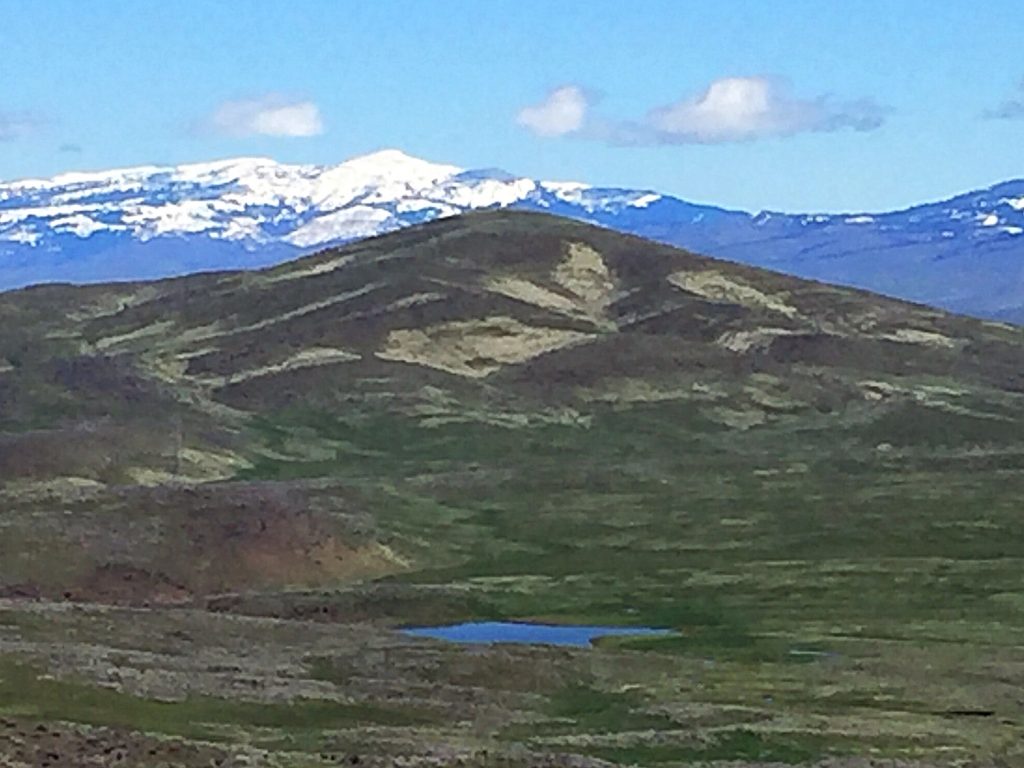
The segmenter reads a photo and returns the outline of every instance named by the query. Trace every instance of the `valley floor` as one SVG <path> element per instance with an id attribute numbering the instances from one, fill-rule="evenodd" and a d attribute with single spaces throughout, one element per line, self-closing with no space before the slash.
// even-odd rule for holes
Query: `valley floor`
<path id="1" fill-rule="evenodd" d="M 1024 650 L 998 637 L 968 645 L 938 636 L 927 642 L 900 637 L 831 637 L 826 643 L 777 638 L 788 651 L 769 661 L 728 653 L 707 657 L 607 641 L 592 649 L 514 646 L 467 647 L 408 638 L 380 624 L 262 618 L 183 608 L 120 608 L 68 603 L 9 601 L 0 603 L 0 766 L 295 766 L 557 766 L 721 764 L 735 766 L 786 764 L 841 766 L 1013 766 L 1024 761 L 1024 727 L 1015 716 L 1024 679 Z"/>

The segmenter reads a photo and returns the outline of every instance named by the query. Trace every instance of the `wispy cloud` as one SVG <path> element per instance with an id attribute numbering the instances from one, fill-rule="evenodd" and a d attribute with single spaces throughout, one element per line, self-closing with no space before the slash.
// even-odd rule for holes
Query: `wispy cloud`
<path id="1" fill-rule="evenodd" d="M 984 117 L 990 119 L 1024 119 L 1024 77 L 1017 86 L 1016 93 L 993 109 L 986 110 L 983 114 Z"/>
<path id="2" fill-rule="evenodd" d="M 202 124 L 207 130 L 224 135 L 235 137 L 265 136 L 280 137 L 311 137 L 324 133 L 324 123 L 318 106 L 313 101 L 292 99 L 277 94 L 267 94 L 253 98 L 223 101 Z"/>
<path id="3" fill-rule="evenodd" d="M 621 121 L 603 119 L 592 115 L 586 91 L 578 86 L 565 86 L 552 92 L 545 101 L 520 112 L 519 122 L 540 136 L 575 135 L 614 144 L 641 145 L 677 144 L 712 144 L 741 142 L 813 132 L 831 132 L 843 130 L 870 131 L 881 128 L 890 110 L 869 98 L 838 103 L 826 95 L 806 99 L 794 95 L 785 80 L 763 76 L 721 78 L 712 82 L 703 90 L 672 103 L 652 108 L 641 119 Z M 571 127 L 567 130 L 554 130 L 559 127 Z M 527 123 L 524 113 L 533 121 Z"/>
<path id="4" fill-rule="evenodd" d="M 45 127 L 47 121 L 38 115 L 26 112 L 8 112 L 0 111 L 0 141 L 7 142 L 23 138 L 39 132 Z"/>
<path id="5" fill-rule="evenodd" d="M 590 106 L 590 100 L 586 91 L 577 85 L 566 85 L 553 90 L 539 103 L 522 108 L 517 115 L 517 123 L 538 136 L 547 137 L 556 137 L 578 132 L 585 124 Z"/>
<path id="6" fill-rule="evenodd" d="M 82 146 L 76 143 L 64 143 L 58 146 L 58 153 L 79 154 L 83 152 Z"/>

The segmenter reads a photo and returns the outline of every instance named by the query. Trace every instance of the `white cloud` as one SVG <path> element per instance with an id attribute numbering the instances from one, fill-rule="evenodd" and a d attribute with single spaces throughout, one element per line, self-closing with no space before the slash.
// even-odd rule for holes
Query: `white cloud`
<path id="1" fill-rule="evenodd" d="M 1024 78 L 1018 85 L 1016 95 L 1008 99 L 994 109 L 986 110 L 983 114 L 984 117 L 991 119 L 1024 119 Z"/>
<path id="2" fill-rule="evenodd" d="M 653 132 L 656 139 L 663 143 L 717 143 L 743 141 L 774 136 L 788 136 L 804 132 L 849 129 L 861 131 L 874 130 L 882 125 L 886 110 L 868 99 L 834 106 L 825 96 L 809 99 L 793 97 L 783 82 L 767 77 L 726 77 L 713 81 L 702 93 L 650 111 L 646 124 Z"/>
<path id="3" fill-rule="evenodd" d="M 42 129 L 47 122 L 40 117 L 29 113 L 0 112 L 0 141 L 5 142 L 22 138 L 35 133 Z"/>
<path id="4" fill-rule="evenodd" d="M 573 84 L 556 89 L 540 104 L 524 108 L 519 114 L 518 122 L 540 136 L 558 136 L 570 134 L 614 144 L 641 145 L 674 144 L 709 144 L 747 141 L 764 138 L 789 136 L 807 132 L 828 132 L 842 130 L 871 131 L 882 126 L 889 110 L 869 99 L 835 104 L 828 96 L 800 98 L 793 95 L 784 81 L 766 76 L 725 77 L 714 81 L 701 92 L 671 104 L 651 109 L 642 119 L 619 121 L 590 116 L 586 90 Z"/>
<path id="5" fill-rule="evenodd" d="M 525 107 L 518 112 L 517 123 L 540 137 L 556 137 L 578 132 L 584 127 L 589 109 L 589 100 L 585 91 L 577 85 L 567 85 L 552 90 L 543 101 L 538 104 Z"/>
<path id="6" fill-rule="evenodd" d="M 218 133 L 236 137 L 261 136 L 287 137 L 311 137 L 324 133 L 324 125 L 318 106 L 312 101 L 290 100 L 276 94 L 268 94 L 256 98 L 225 101 L 218 106 L 207 121 L 209 128 Z"/>

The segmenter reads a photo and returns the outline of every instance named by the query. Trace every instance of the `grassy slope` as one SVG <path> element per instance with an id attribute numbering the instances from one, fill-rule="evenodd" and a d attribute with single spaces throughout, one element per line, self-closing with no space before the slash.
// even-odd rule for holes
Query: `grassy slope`
<path id="1" fill-rule="evenodd" d="M 554 724 L 503 735 L 641 764 L 725 758 L 803 761 L 828 751 L 980 756 L 1004 752 L 1017 736 L 1024 603 L 1019 574 L 1024 546 L 1016 535 L 1023 455 L 1020 332 L 872 297 L 717 263 L 575 224 L 520 214 L 490 214 L 405 232 L 257 275 L 200 277 L 143 287 L 35 290 L 0 299 L 1 335 L 4 499 L 0 582 L 103 599 L 146 599 L 256 586 L 258 594 L 212 599 L 218 610 L 393 623 L 472 618 L 522 618 L 672 625 L 682 634 L 671 640 L 615 641 L 603 652 L 642 651 L 621 671 L 600 673 L 578 697 L 572 672 L 541 708 Z M 465 325 L 496 316 L 593 338 L 515 363 L 498 363 Z M 456 322 L 471 354 L 436 332 L 416 355 L 464 367 L 461 374 L 379 357 L 399 330 L 447 327 Z M 558 281 L 570 244 L 584 242 L 600 254 L 614 285 L 601 295 L 603 275 Z M 533 282 L 572 304 L 562 311 L 484 288 L 495 273 Z M 672 737 L 578 744 L 570 736 L 632 729 L 683 730 Z M 133 591 L 97 577 L 110 563 L 140 569 Z M 665 278 L 680 271 L 716 273 L 716 280 L 673 286 Z M 522 337 L 490 326 L 481 334 L 522 344 Z M 323 349 L 342 350 L 361 359 L 324 362 Z M 65 552 L 58 568 L 42 563 L 42 550 Z M 616 698 L 623 685 L 640 691 L 636 700 Z M 676 665 L 668 676 L 653 673 L 668 657 Z M 689 707 L 711 712 L 712 731 Z"/>

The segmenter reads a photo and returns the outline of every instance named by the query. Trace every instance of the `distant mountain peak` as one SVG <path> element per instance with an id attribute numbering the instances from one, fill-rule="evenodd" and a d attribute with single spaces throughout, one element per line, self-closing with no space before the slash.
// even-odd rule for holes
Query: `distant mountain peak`
<path id="1" fill-rule="evenodd" d="M 0 184 L 0 288 L 12 286 L 12 280 L 3 280 L 4 256 L 22 255 L 81 250 L 85 241 L 115 237 L 127 244 L 169 237 L 235 243 L 248 250 L 281 248 L 309 248 L 350 240 L 469 210 L 523 205 L 544 211 L 572 205 L 589 212 L 629 203 L 630 193 L 587 197 L 585 184 L 539 182 L 502 171 L 466 171 L 458 166 L 427 161 L 392 147 L 350 158 L 336 165 L 299 165 L 280 163 L 268 158 L 250 157 L 174 166 L 144 166 L 100 172 L 72 173 L 49 179 Z M 96 279 L 141 276 L 127 269 L 120 274 L 101 269 Z M 54 278 L 43 273 L 13 281 L 13 285 Z M 30 275 L 38 264 L 22 264 Z M 146 268 L 144 276 L 160 274 Z"/>
<path id="2" fill-rule="evenodd" d="M 366 164 L 380 166 L 387 166 L 395 168 L 412 167 L 455 168 L 455 166 L 436 163 L 410 154 L 398 148 L 384 148 L 375 151 L 351 157 L 343 161 L 340 165 L 357 165 Z"/>
<path id="3" fill-rule="evenodd" d="M 460 173 L 463 169 L 457 166 L 435 163 L 410 155 L 399 149 L 389 148 L 351 158 L 334 167 L 334 171 L 371 174 L 383 178 L 440 179 Z"/>
<path id="4" fill-rule="evenodd" d="M 270 265 L 312 250 L 474 210 L 509 208 L 547 212 L 675 244 L 704 253 L 806 277 L 880 291 L 887 294 L 990 317 L 1024 319 L 1024 181 L 1013 180 L 937 202 L 892 212 L 829 214 L 750 213 L 688 202 L 652 191 L 599 187 L 580 182 L 539 180 L 492 168 L 472 169 L 424 160 L 395 148 L 385 148 L 332 165 L 286 164 L 264 157 L 245 157 L 191 164 L 143 166 L 106 171 L 66 173 L 52 178 L 0 183 L 0 290 L 41 282 L 154 278 L 191 272 Z"/>

